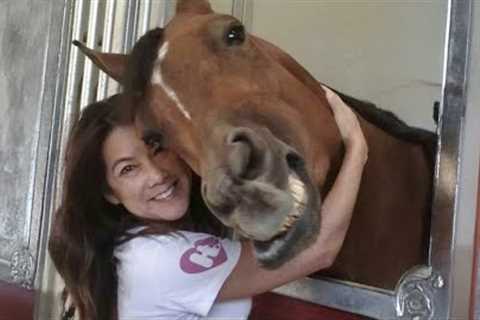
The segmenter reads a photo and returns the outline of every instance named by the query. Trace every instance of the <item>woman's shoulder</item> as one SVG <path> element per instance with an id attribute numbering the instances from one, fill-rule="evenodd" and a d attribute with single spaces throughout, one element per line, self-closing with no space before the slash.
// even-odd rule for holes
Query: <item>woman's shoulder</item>
<path id="1" fill-rule="evenodd" d="M 115 256 L 121 262 L 135 265 L 151 261 L 151 265 L 158 261 L 168 261 L 172 259 L 178 261 L 186 254 L 192 253 L 205 252 L 212 255 L 216 250 L 225 251 L 226 256 L 235 255 L 240 248 L 240 242 L 220 238 L 206 233 L 186 231 L 177 231 L 172 233 L 156 235 L 139 235 L 120 245 L 115 250 Z"/>
<path id="2" fill-rule="evenodd" d="M 134 278 L 144 277 L 140 274 L 147 275 L 154 273 L 160 278 L 164 275 L 168 277 L 181 271 L 190 270 L 190 263 L 191 258 L 200 258 L 217 253 L 224 253 L 220 257 L 233 255 L 234 248 L 223 240 L 208 234 L 188 231 L 178 231 L 173 233 L 158 235 L 144 235 L 138 236 L 126 242 L 115 249 L 115 256 L 118 261 L 117 270 L 121 278 L 131 278 L 135 274 Z M 139 278 L 134 282 L 141 282 Z"/>
<path id="3" fill-rule="evenodd" d="M 173 253 L 176 251 L 181 251 L 187 247 L 190 247 L 200 240 L 205 239 L 217 239 L 213 236 L 205 233 L 185 231 L 178 231 L 165 234 L 152 234 L 136 236 L 116 247 L 115 252 L 116 257 L 121 259 L 129 256 L 137 258 L 145 253 L 150 256 L 154 253 Z"/>

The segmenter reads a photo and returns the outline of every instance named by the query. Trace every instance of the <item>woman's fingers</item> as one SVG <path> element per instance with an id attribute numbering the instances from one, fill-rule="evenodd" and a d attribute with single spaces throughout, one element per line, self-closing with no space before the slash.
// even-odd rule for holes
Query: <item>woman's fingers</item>
<path id="1" fill-rule="evenodd" d="M 356 116 L 353 112 L 350 107 L 345 104 L 338 95 L 328 88 L 322 86 L 326 92 L 326 97 L 332 109 L 334 116 L 343 139 L 347 140 L 351 138 L 355 135 L 361 133 L 361 130 Z"/>
<path id="2" fill-rule="evenodd" d="M 334 109 L 338 109 L 344 107 L 348 108 L 344 102 L 340 98 L 337 94 L 328 88 L 322 85 L 323 90 L 325 90 L 326 95 L 328 102 Z"/>
<path id="3" fill-rule="evenodd" d="M 346 104 L 343 101 L 337 94 L 328 88 L 322 85 L 322 87 L 326 93 L 326 97 L 333 111 L 335 120 L 339 129 L 341 135 L 347 148 L 358 148 L 366 155 L 368 152 L 368 148 L 361 128 L 357 117 L 350 107 Z"/>

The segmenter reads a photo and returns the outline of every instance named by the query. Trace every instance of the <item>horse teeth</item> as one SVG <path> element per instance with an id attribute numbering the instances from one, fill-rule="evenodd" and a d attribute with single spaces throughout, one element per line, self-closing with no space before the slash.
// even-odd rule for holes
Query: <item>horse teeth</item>
<path id="1" fill-rule="evenodd" d="M 305 194 L 305 188 L 303 182 L 299 180 L 297 176 L 293 174 L 291 174 L 288 179 L 288 184 L 290 191 L 292 195 L 297 201 L 301 201 Z"/>
<path id="2" fill-rule="evenodd" d="M 284 227 L 290 228 L 292 225 L 293 221 L 287 218 L 287 219 L 283 224 Z"/>
<path id="3" fill-rule="evenodd" d="M 280 232 L 286 232 L 301 216 L 301 211 L 297 210 L 294 211 L 287 216 L 285 218 L 283 224 L 280 229 Z"/>
<path id="4" fill-rule="evenodd" d="M 297 202 L 295 202 L 295 206 L 297 210 L 297 214 L 299 214 L 300 216 L 301 211 L 302 213 L 305 207 L 306 207 L 306 203 L 299 201 Z"/>

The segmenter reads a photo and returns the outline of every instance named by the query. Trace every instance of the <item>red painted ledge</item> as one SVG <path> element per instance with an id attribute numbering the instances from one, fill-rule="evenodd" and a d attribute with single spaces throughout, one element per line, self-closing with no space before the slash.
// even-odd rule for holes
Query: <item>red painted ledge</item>
<path id="1" fill-rule="evenodd" d="M 33 320 L 34 291 L 15 286 L 4 282 L 0 282 L 0 320 Z"/>
<path id="2" fill-rule="evenodd" d="M 249 320 L 318 320 L 364 320 L 368 318 L 353 314 L 336 310 L 321 306 L 312 303 L 289 297 L 273 293 L 266 293 L 254 297 L 252 311 Z"/>

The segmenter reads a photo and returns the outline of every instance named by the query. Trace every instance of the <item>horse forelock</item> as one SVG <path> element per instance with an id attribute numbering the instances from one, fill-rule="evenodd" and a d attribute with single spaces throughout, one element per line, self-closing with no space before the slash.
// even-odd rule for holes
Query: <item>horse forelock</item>
<path id="1" fill-rule="evenodd" d="M 162 88 L 164 92 L 174 103 L 186 118 L 190 120 L 190 115 L 178 98 L 174 90 L 165 83 L 162 76 L 161 64 L 165 57 L 168 51 L 169 43 L 164 38 L 164 29 L 160 28 L 156 28 L 149 31 L 142 36 L 136 43 L 128 57 L 126 72 L 123 81 L 125 95 L 134 99 L 135 103 L 131 110 L 138 115 L 145 113 L 147 106 L 146 89 L 152 85 L 157 85 Z"/>
<path id="2" fill-rule="evenodd" d="M 124 92 L 133 95 L 144 95 L 145 91 L 151 80 L 155 62 L 157 59 L 159 49 L 163 42 L 163 28 L 157 28 L 149 31 L 138 40 L 128 57 L 128 60 L 126 74 L 124 80 Z"/>

